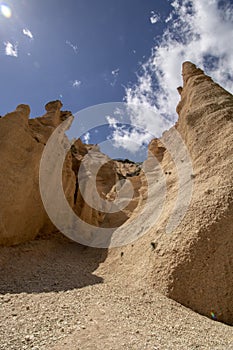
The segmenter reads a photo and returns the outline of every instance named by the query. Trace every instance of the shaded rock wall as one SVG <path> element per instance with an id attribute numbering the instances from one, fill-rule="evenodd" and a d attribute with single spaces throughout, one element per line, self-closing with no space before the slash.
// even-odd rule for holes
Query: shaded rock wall
<path id="1" fill-rule="evenodd" d="M 127 160 L 123 162 L 111 159 L 100 151 L 98 146 L 94 145 L 84 145 L 80 139 L 77 139 L 72 147 L 73 163 L 73 169 L 76 175 L 76 190 L 74 208 L 75 213 L 84 221 L 92 225 L 99 227 L 117 227 L 125 222 L 131 215 L 138 204 L 138 190 L 142 184 L 139 176 L 141 168 L 134 163 Z M 118 192 L 123 186 L 124 180 L 128 178 L 133 183 L 134 193 L 133 199 L 130 204 L 124 210 L 120 210 L 115 213 L 109 213 L 107 207 L 108 203 L 111 207 L 111 202 L 115 199 Z M 101 198 L 105 203 L 100 203 Z M 80 169 L 81 163 L 83 168 Z M 95 169 L 98 169 L 95 174 Z"/>
<path id="2" fill-rule="evenodd" d="M 0 119 L 0 205 L 0 245 L 12 245 L 21 243 L 51 232 L 57 229 L 50 220 L 44 209 L 39 190 L 39 170 L 41 157 L 49 137 L 58 126 L 72 114 L 61 110 L 62 104 L 59 100 L 45 104 L 46 113 L 41 117 L 29 120 L 30 108 L 26 105 L 19 105 L 15 111 Z M 119 179 L 134 176 L 135 171 L 139 172 L 136 166 L 132 164 L 118 162 L 113 160 L 101 153 L 98 146 L 84 144 L 78 139 L 67 154 L 63 167 L 62 177 L 64 193 L 70 205 L 78 216 L 84 221 L 95 226 L 115 227 L 124 222 L 128 219 L 135 206 L 127 210 L 127 214 L 121 211 L 115 214 L 106 214 L 105 206 L 99 206 L 99 197 L 110 202 L 116 197 L 116 184 Z M 94 198 L 93 194 L 96 187 L 97 193 L 96 209 L 90 206 L 88 202 L 93 204 Z M 94 179 L 92 174 L 94 167 L 99 168 Z M 82 175 L 78 176 L 81 163 L 83 168 Z M 79 190 L 83 187 L 83 193 Z M 53 177 L 51 174 L 51 182 Z"/>
<path id="3" fill-rule="evenodd" d="M 49 137 L 57 126 L 72 113 L 68 112 L 60 112 L 62 105 L 60 101 L 55 101 L 46 104 L 46 115 L 35 119 L 29 119 L 30 109 L 28 105 L 19 105 L 14 112 L 9 113 L 4 117 L 0 119 L 0 221 L 0 244 L 8 245 L 17 244 L 35 238 L 43 229 L 48 230 L 52 230 L 53 226 L 47 216 L 42 203 L 39 190 L 39 168 L 41 156 L 45 145 Z M 70 172 L 71 166 L 71 156 L 68 156 L 63 170 L 64 186 L 65 192 L 72 205 L 75 182 L 74 175 Z"/>

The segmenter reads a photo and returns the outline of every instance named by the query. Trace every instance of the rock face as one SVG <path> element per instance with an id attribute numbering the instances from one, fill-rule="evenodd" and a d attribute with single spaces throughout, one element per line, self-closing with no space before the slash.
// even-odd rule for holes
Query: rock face
<path id="1" fill-rule="evenodd" d="M 71 112 L 61 111 L 62 104 L 59 100 L 45 104 L 46 114 L 34 119 L 29 119 L 30 109 L 28 105 L 19 105 L 15 111 L 0 119 L 0 205 L 0 245 L 15 245 L 33 239 L 39 235 L 47 234 L 56 229 L 48 217 L 43 205 L 39 189 L 39 170 L 42 153 L 50 136 L 59 125 L 70 116 Z M 119 179 L 139 175 L 140 169 L 131 162 L 114 161 L 105 155 L 101 153 L 98 146 L 83 144 L 79 138 L 71 148 L 66 157 L 63 167 L 63 187 L 66 198 L 76 214 L 84 221 L 95 226 L 114 227 L 120 225 L 128 219 L 135 206 L 127 208 L 126 212 L 121 211 L 115 214 L 106 214 L 104 206 L 99 208 L 98 198 L 96 204 L 97 210 L 88 205 L 87 198 L 93 205 L 93 193 L 96 186 L 98 197 L 111 202 L 116 197 L 116 190 L 115 185 Z M 96 177 L 95 182 L 91 182 L 94 167 L 99 168 Z M 82 176 L 77 177 L 81 163 L 83 168 Z M 82 194 L 80 188 L 84 188 Z"/>
<path id="2" fill-rule="evenodd" d="M 47 104 L 46 109 L 47 113 L 43 116 L 35 119 L 29 119 L 30 109 L 28 105 L 19 105 L 14 112 L 8 114 L 0 120 L 0 194 L 0 244 L 8 245 L 17 244 L 34 238 L 44 229 L 51 230 L 53 227 L 44 210 L 39 191 L 39 168 L 41 156 L 45 145 L 49 137 L 55 128 L 72 113 L 68 112 L 60 112 L 62 105 L 60 101 L 55 101 Z M 70 171 L 72 163 L 71 155 L 67 157 L 63 172 L 63 176 L 64 180 L 63 185 L 68 198 L 72 205 L 73 198 L 73 194 L 75 186 L 75 177 Z"/>
<path id="3" fill-rule="evenodd" d="M 189 150 L 193 165 L 194 188 L 190 207 L 183 221 L 175 233 L 166 251 L 169 262 L 164 270 L 166 281 L 167 294 L 172 298 L 200 313 L 209 316 L 212 311 L 219 320 L 233 325 L 233 221 L 233 124 L 233 96 L 214 82 L 192 63 L 186 62 L 183 66 L 183 78 L 184 84 L 181 94 L 181 100 L 177 107 L 179 117 L 177 128 Z"/>
<path id="4" fill-rule="evenodd" d="M 89 145 L 83 144 L 79 138 L 72 147 L 73 163 L 73 167 L 76 177 L 76 190 L 74 208 L 75 213 L 86 223 L 99 227 L 118 227 L 129 219 L 138 203 L 138 190 L 140 187 L 141 181 L 139 176 L 140 172 L 140 166 L 128 160 L 122 161 L 113 160 L 101 153 L 97 145 Z M 129 206 L 114 213 L 108 212 L 107 207 L 108 203 L 111 207 L 111 202 L 115 199 L 119 189 L 118 187 L 122 188 L 125 179 L 128 177 L 133 184 L 134 192 L 134 197 Z M 102 198 L 103 203 L 99 203 Z"/>
<path id="5" fill-rule="evenodd" d="M 160 166 L 164 173 L 166 180 L 166 198 L 161 215 L 156 225 L 131 247 L 124 247 L 124 269 L 111 261 L 117 261 L 117 253 L 111 251 L 107 260 L 114 268 L 116 273 L 122 274 L 128 269 L 128 278 L 146 286 L 149 282 L 158 291 L 201 314 L 232 325 L 233 319 L 233 180 L 233 96 L 217 84 L 193 64 L 186 61 L 183 65 L 183 73 L 184 85 L 180 88 L 181 100 L 177 107 L 179 117 L 175 127 L 165 132 L 160 140 L 153 140 L 149 146 L 150 154 L 156 156 Z M 192 192 L 189 205 L 181 222 L 171 232 L 167 232 L 167 226 L 172 214 L 176 220 L 183 212 L 187 189 L 192 185 Z M 193 169 L 188 168 L 183 157 L 182 142 L 178 142 L 169 150 L 165 145 L 173 140 L 174 131 L 178 132 L 187 148 Z M 155 208 L 158 204 L 156 195 L 146 204 Z M 151 162 L 149 157 L 145 163 Z M 180 200 L 177 199 L 180 190 Z M 152 189 L 157 187 L 155 182 Z"/>
<path id="6" fill-rule="evenodd" d="M 104 205 L 100 203 L 99 198 L 106 200 L 107 195 L 115 184 L 117 180 L 117 177 L 115 163 L 108 157 L 100 152 L 99 147 L 94 145 L 83 145 L 80 139 L 74 143 L 73 156 L 74 169 L 76 174 L 78 187 L 75 200 L 74 211 L 82 220 L 92 225 L 99 227 L 105 219 L 105 210 Z"/>

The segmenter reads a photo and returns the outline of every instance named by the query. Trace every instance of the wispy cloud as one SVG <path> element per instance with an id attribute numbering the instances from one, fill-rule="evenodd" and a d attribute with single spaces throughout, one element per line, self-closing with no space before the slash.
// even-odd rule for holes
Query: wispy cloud
<path id="1" fill-rule="evenodd" d="M 90 134 L 88 131 L 83 137 L 84 142 L 87 144 L 89 143 L 90 139 Z"/>
<path id="2" fill-rule="evenodd" d="M 23 34 L 32 40 L 34 39 L 34 37 L 32 33 L 29 29 L 25 28 L 23 30 Z"/>
<path id="3" fill-rule="evenodd" d="M 118 120 L 117 122 L 116 118 L 110 116 L 106 116 L 106 119 L 110 127 L 116 128 L 117 126 L 117 124 Z"/>
<path id="4" fill-rule="evenodd" d="M 118 122 L 116 118 L 110 116 L 106 116 L 106 119 L 108 123 L 111 130 L 111 134 L 108 138 L 112 143 L 115 148 L 120 148 L 127 149 L 130 153 L 134 154 L 139 151 L 142 145 L 147 145 L 151 138 L 151 134 L 136 127 L 131 126 L 127 126 Z"/>
<path id="5" fill-rule="evenodd" d="M 171 20 L 173 16 L 172 17 L 172 13 L 171 12 L 165 20 L 165 23 L 167 23 Z"/>
<path id="6" fill-rule="evenodd" d="M 18 45 L 17 43 L 15 44 L 10 43 L 12 42 L 6 41 L 8 42 L 4 42 L 5 48 L 5 55 L 14 57 L 18 57 Z"/>
<path id="7" fill-rule="evenodd" d="M 78 80 L 74 80 L 73 82 L 72 80 L 72 86 L 76 88 L 80 87 L 81 83 L 82 82 Z"/>
<path id="8" fill-rule="evenodd" d="M 187 60 L 191 61 L 200 67 L 216 81 L 229 91 L 233 92 L 233 54 L 232 45 L 228 44 L 233 42 L 233 5 L 231 1 L 205 0 L 174 0 L 170 3 L 173 9 L 165 20 L 165 29 L 161 39 L 152 49 L 152 54 L 148 61 L 141 65 L 141 72 L 138 77 L 138 82 L 133 86 L 126 88 L 125 96 L 125 100 L 133 111 L 131 118 L 131 122 L 142 127 L 146 130 L 160 136 L 161 132 L 173 124 L 177 118 L 175 109 L 180 97 L 175 88 L 182 85 L 181 74 L 181 63 Z M 148 113 L 142 113 L 146 109 Z M 127 149 L 127 142 L 125 146 Z"/>
<path id="9" fill-rule="evenodd" d="M 66 44 L 72 48 L 75 54 L 77 54 L 78 50 L 78 46 L 74 44 L 67 40 L 66 39 Z"/>
<path id="10" fill-rule="evenodd" d="M 118 68 L 114 70 L 113 69 L 111 73 L 114 77 L 118 76 L 120 69 Z"/>
<path id="11" fill-rule="evenodd" d="M 121 69 L 117 68 L 114 70 L 113 69 L 111 73 L 114 79 L 113 80 L 110 84 L 111 86 L 115 86 L 115 85 L 117 81 L 120 70 Z"/>
<path id="12" fill-rule="evenodd" d="M 160 16 L 153 11 L 151 11 L 150 22 L 153 24 L 157 23 L 160 19 Z"/>

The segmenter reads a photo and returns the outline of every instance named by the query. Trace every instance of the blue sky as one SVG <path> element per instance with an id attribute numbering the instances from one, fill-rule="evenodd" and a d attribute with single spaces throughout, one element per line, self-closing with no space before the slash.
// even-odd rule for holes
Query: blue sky
<path id="1" fill-rule="evenodd" d="M 0 57 L 1 97 L 0 116 L 15 109 L 18 104 L 25 103 L 30 105 L 32 118 L 44 114 L 44 105 L 49 101 L 56 99 L 62 100 L 65 109 L 75 113 L 85 108 L 104 103 L 125 101 L 128 107 L 129 113 L 127 120 L 119 119 L 119 114 L 104 115 L 105 122 L 110 125 L 114 157 L 117 150 L 121 150 L 129 158 L 138 158 L 141 145 L 147 144 L 152 135 L 158 136 L 172 125 L 177 118 L 175 111 L 179 96 L 175 88 L 182 84 L 181 75 L 181 65 L 183 61 L 189 60 L 201 67 L 219 83 L 233 93 L 233 52 L 231 43 L 233 42 L 233 0 L 97 0 L 37 0 L 7 0 L 0 3 Z M 119 123 L 124 122 L 139 126 L 143 133 L 137 130 L 119 128 Z M 85 133 L 86 141 L 96 142 L 88 136 L 96 133 Z M 87 114 L 78 112 L 76 119 Z M 109 144 L 102 150 L 109 152 Z M 94 124 L 100 126 L 100 121 L 96 120 Z M 105 138 L 107 133 L 100 129 Z M 95 119 L 95 113 L 88 118 Z"/>
<path id="2" fill-rule="evenodd" d="M 163 30 L 163 22 L 153 25 L 150 20 L 152 10 L 166 17 L 171 9 L 167 1 L 141 0 L 61 0 L 57 1 L 53 0 L 18 0 L 16 1 L 4 1 L 12 10 L 12 16 L 8 19 L 1 15 L 0 20 L 1 30 L 0 34 L 1 52 L 0 59 L 1 63 L 0 68 L 1 80 L 4 84 L 4 89 L 1 89 L 1 113 L 3 114 L 14 109 L 17 104 L 22 102 L 30 104 L 33 116 L 42 114 L 44 110 L 44 105 L 47 101 L 59 98 L 63 101 L 64 108 L 75 112 L 83 108 L 99 103 L 123 100 L 125 86 L 136 81 L 136 72 L 139 68 L 139 62 L 149 57 L 156 36 L 161 34 Z M 17 58 L 4 55 L 4 43 L 9 42 L 17 46 Z M 23 34 L 23 29 L 28 29 L 33 34 L 33 40 Z"/>

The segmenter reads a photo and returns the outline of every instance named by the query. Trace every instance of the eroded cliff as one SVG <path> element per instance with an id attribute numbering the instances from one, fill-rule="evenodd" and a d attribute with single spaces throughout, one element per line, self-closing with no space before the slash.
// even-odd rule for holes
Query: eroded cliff
<path id="1" fill-rule="evenodd" d="M 232 192 L 233 164 L 233 135 L 232 131 L 233 111 L 233 97 L 193 64 L 187 61 L 183 65 L 183 87 L 177 88 L 182 98 L 177 107 L 178 121 L 172 129 L 165 132 L 161 138 L 152 140 L 149 146 L 148 158 L 142 166 L 128 162 L 113 160 L 100 152 L 98 146 L 82 144 L 81 140 L 76 140 L 67 155 L 63 168 L 63 186 L 66 197 L 72 209 L 81 219 L 95 227 L 112 227 L 123 226 L 139 218 L 145 205 L 149 208 L 148 213 L 154 214 L 155 209 L 162 204 L 162 211 L 156 222 L 139 240 L 123 248 L 110 249 L 105 264 L 108 269 L 125 279 L 129 278 L 132 284 L 144 286 L 150 284 L 157 290 L 186 306 L 208 317 L 212 315 L 218 320 L 233 325 L 233 239 L 233 196 Z M 39 188 L 39 167 L 41 156 L 48 139 L 57 126 L 72 114 L 60 110 L 62 102 L 56 101 L 46 105 L 46 114 L 41 118 L 29 119 L 30 110 L 28 106 L 21 105 L 13 112 L 0 119 L 0 209 L 0 244 L 11 245 L 33 239 L 42 233 L 48 234 L 55 229 L 48 217 L 42 203 Z M 96 185 L 99 197 L 108 202 L 114 201 L 119 191 L 123 189 L 127 198 L 126 178 L 131 182 L 133 189 L 133 198 L 127 206 L 115 213 L 106 212 L 104 206 L 99 211 L 85 202 L 84 197 L 92 199 L 94 187 L 85 184 L 93 169 L 100 162 L 104 162 L 96 176 Z M 161 168 L 166 186 L 166 196 L 163 204 L 160 183 L 156 178 Z M 146 223 L 151 218 L 142 216 L 142 232 Z M 148 178 L 151 183 L 151 196 L 148 195 Z M 119 252 L 124 258 L 124 263 L 119 264 Z M 78 177 L 81 164 L 84 176 Z M 156 167 L 152 164 L 153 156 L 157 161 Z M 179 134 L 181 139 L 174 137 L 175 133 Z M 189 163 L 185 158 L 188 154 Z M 89 151 L 90 157 L 86 157 Z"/>

